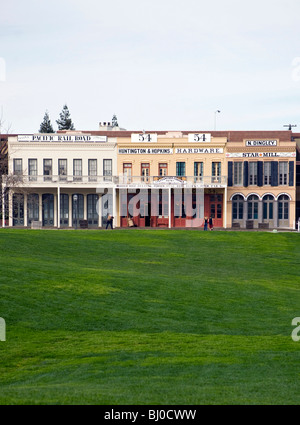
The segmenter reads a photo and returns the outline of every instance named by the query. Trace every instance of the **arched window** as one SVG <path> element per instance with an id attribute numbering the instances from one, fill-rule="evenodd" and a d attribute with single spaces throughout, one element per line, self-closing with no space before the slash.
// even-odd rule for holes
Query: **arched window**
<path id="1" fill-rule="evenodd" d="M 263 220 L 273 220 L 273 205 L 274 197 L 271 195 L 265 195 L 263 198 Z"/>
<path id="2" fill-rule="evenodd" d="M 286 195 L 280 195 L 278 199 L 278 219 L 281 220 L 288 220 L 289 218 L 289 197 Z"/>
<path id="3" fill-rule="evenodd" d="M 258 219 L 258 196 L 254 195 L 250 195 L 247 201 L 248 209 L 248 220 L 254 220 Z"/>
<path id="4" fill-rule="evenodd" d="M 233 220 L 241 220 L 243 219 L 243 215 L 244 199 L 241 195 L 235 195 L 232 199 L 232 216 Z"/>

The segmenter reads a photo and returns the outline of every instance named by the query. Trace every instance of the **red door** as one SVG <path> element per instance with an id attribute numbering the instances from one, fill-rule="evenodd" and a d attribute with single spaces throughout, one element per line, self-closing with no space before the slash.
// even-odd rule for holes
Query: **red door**
<path id="1" fill-rule="evenodd" d="M 213 226 L 216 227 L 223 227 L 223 194 L 205 194 L 204 213 L 204 215 L 208 217 L 208 218 L 211 216 L 213 220 Z"/>

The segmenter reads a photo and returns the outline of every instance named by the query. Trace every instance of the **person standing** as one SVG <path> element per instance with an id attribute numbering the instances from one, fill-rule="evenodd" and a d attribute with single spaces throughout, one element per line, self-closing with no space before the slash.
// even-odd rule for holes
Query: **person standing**
<path id="1" fill-rule="evenodd" d="M 208 218 L 206 217 L 204 217 L 204 231 L 207 231 L 208 229 Z"/>
<path id="2" fill-rule="evenodd" d="M 209 226 L 210 230 L 213 230 L 213 221 L 212 216 L 210 216 L 209 221 Z"/>
<path id="3" fill-rule="evenodd" d="M 112 215 L 108 214 L 106 228 L 107 230 L 110 225 L 112 230 L 113 228 L 113 221 L 114 217 Z"/>

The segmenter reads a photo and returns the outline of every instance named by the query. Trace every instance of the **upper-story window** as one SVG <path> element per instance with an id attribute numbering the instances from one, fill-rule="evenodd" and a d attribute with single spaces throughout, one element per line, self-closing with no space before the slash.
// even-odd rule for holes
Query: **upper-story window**
<path id="1" fill-rule="evenodd" d="M 104 159 L 103 162 L 103 170 L 104 180 L 107 181 L 112 181 L 112 159 Z"/>
<path id="2" fill-rule="evenodd" d="M 237 186 L 241 186 L 242 184 L 243 162 L 234 162 L 233 171 L 233 184 Z"/>
<path id="3" fill-rule="evenodd" d="M 271 185 L 271 162 L 264 162 L 264 185 Z"/>
<path id="4" fill-rule="evenodd" d="M 158 170 L 158 175 L 161 176 L 167 176 L 167 173 L 168 167 L 167 163 L 159 163 Z"/>
<path id="5" fill-rule="evenodd" d="M 96 181 L 97 179 L 97 159 L 89 159 L 88 162 L 88 171 L 89 181 Z"/>
<path id="6" fill-rule="evenodd" d="M 28 159 L 28 170 L 29 180 L 32 181 L 36 181 L 37 179 L 37 159 Z"/>
<path id="7" fill-rule="evenodd" d="M 52 159 L 44 159 L 43 164 L 43 171 L 44 179 L 45 181 L 53 179 L 52 178 Z"/>
<path id="8" fill-rule="evenodd" d="M 288 162 L 286 161 L 282 161 L 280 162 L 279 163 L 279 185 L 287 185 L 288 181 Z"/>
<path id="9" fill-rule="evenodd" d="M 212 162 L 212 182 L 220 182 L 221 176 L 221 162 Z"/>
<path id="10" fill-rule="evenodd" d="M 200 181 L 202 179 L 203 175 L 203 162 L 194 162 L 194 173 L 195 181 Z"/>
<path id="11" fill-rule="evenodd" d="M 123 169 L 124 183 L 131 182 L 132 170 L 132 164 L 130 163 L 123 163 Z"/>
<path id="12" fill-rule="evenodd" d="M 67 159 L 59 159 L 58 162 L 58 172 L 60 180 L 66 180 L 67 176 Z"/>
<path id="13" fill-rule="evenodd" d="M 176 176 L 185 176 L 185 166 L 186 166 L 185 162 L 176 162 Z"/>
<path id="14" fill-rule="evenodd" d="M 257 185 L 257 162 L 249 162 L 249 185 Z"/>
<path id="15" fill-rule="evenodd" d="M 15 175 L 21 175 L 23 173 L 22 164 L 22 159 L 14 159 L 13 162 L 13 171 Z"/>
<path id="16" fill-rule="evenodd" d="M 142 163 L 141 166 L 141 171 L 142 181 L 146 181 L 147 182 L 149 181 L 150 171 L 150 164 L 148 163 Z"/>
<path id="17" fill-rule="evenodd" d="M 73 180 L 76 181 L 81 181 L 82 179 L 82 159 L 74 159 L 73 162 Z"/>

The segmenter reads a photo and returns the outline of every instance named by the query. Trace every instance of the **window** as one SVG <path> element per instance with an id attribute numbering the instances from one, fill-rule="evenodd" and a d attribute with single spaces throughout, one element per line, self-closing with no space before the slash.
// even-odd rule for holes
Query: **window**
<path id="1" fill-rule="evenodd" d="M 158 175 L 162 177 L 163 176 L 167 176 L 167 163 L 159 163 Z"/>
<path id="2" fill-rule="evenodd" d="M 22 166 L 22 159 L 14 159 L 13 162 L 13 166 L 14 174 L 17 175 L 21 175 L 23 173 Z"/>
<path id="3" fill-rule="evenodd" d="M 52 159 L 44 159 L 43 163 L 43 167 L 44 181 L 52 180 Z"/>
<path id="4" fill-rule="evenodd" d="M 104 180 L 107 181 L 112 181 L 112 159 L 104 159 L 103 162 L 103 170 Z"/>
<path id="5" fill-rule="evenodd" d="M 28 162 L 28 170 L 29 180 L 32 181 L 36 181 L 37 179 L 37 159 L 29 159 Z"/>
<path id="6" fill-rule="evenodd" d="M 254 195 L 251 195 L 248 199 L 248 203 L 247 201 L 248 207 L 248 220 L 258 219 L 258 197 Z"/>
<path id="7" fill-rule="evenodd" d="M 221 174 L 221 162 L 212 162 L 212 182 L 220 182 Z"/>
<path id="8" fill-rule="evenodd" d="M 58 169 L 59 179 L 62 180 L 66 180 L 67 176 L 67 159 L 59 159 L 58 162 Z"/>
<path id="9" fill-rule="evenodd" d="M 279 162 L 279 185 L 287 185 L 288 179 L 288 163 L 287 161 L 285 162 Z"/>
<path id="10" fill-rule="evenodd" d="M 273 218 L 273 196 L 269 195 L 265 195 L 263 199 L 263 219 L 266 220 L 272 220 Z"/>
<path id="11" fill-rule="evenodd" d="M 240 195 L 236 195 L 233 197 L 232 204 L 232 216 L 233 220 L 239 220 L 243 219 L 243 212 L 244 200 L 242 196 Z"/>
<path id="12" fill-rule="evenodd" d="M 195 177 L 194 181 L 201 181 L 203 176 L 203 162 L 194 162 L 194 177 Z"/>
<path id="13" fill-rule="evenodd" d="M 234 162 L 234 171 L 233 175 L 234 181 L 233 179 L 233 184 L 237 186 L 241 186 L 242 184 L 242 175 L 243 163 L 241 162 Z"/>
<path id="14" fill-rule="evenodd" d="M 186 166 L 185 162 L 176 162 L 176 176 L 180 177 L 181 176 L 185 176 L 185 164 Z"/>
<path id="15" fill-rule="evenodd" d="M 271 162 L 264 162 L 264 185 L 271 185 Z"/>
<path id="16" fill-rule="evenodd" d="M 74 159 L 73 162 L 73 180 L 76 181 L 82 181 L 82 160 L 80 159 Z"/>
<path id="17" fill-rule="evenodd" d="M 149 181 L 150 169 L 150 164 L 148 163 L 142 163 L 141 166 L 141 173 L 142 179 L 140 180 L 147 182 Z"/>
<path id="18" fill-rule="evenodd" d="M 132 164 L 130 163 L 123 163 L 123 169 L 124 183 L 131 182 L 132 170 Z"/>
<path id="19" fill-rule="evenodd" d="M 88 162 L 88 171 L 89 181 L 97 181 L 97 159 L 89 159 Z"/>
<path id="20" fill-rule="evenodd" d="M 278 199 L 278 219 L 281 220 L 288 220 L 289 218 L 289 197 L 286 195 L 281 195 Z"/>
<path id="21" fill-rule="evenodd" d="M 257 162 L 249 162 L 249 185 L 257 185 Z"/>

